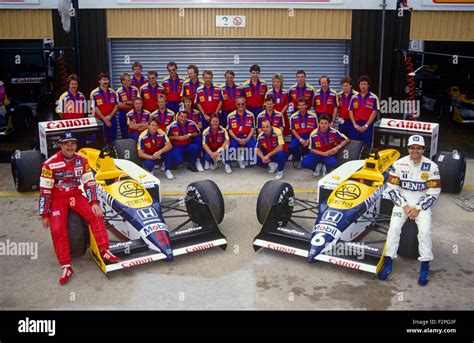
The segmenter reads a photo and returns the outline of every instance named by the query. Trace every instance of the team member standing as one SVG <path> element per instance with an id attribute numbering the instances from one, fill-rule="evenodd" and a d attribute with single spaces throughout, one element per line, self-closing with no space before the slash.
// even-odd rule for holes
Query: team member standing
<path id="1" fill-rule="evenodd" d="M 269 120 L 264 120 L 262 123 L 262 131 L 258 136 L 256 145 L 257 163 L 260 166 L 265 168 L 268 167 L 268 173 L 274 173 L 277 169 L 277 173 L 275 179 L 279 180 L 283 177 L 283 173 L 288 156 L 287 149 L 281 130 L 272 126 Z"/>
<path id="2" fill-rule="evenodd" d="M 139 91 L 136 87 L 131 85 L 131 76 L 127 73 L 123 73 L 120 78 L 122 86 L 117 89 L 116 94 L 118 103 L 119 113 L 119 123 L 121 135 L 121 138 L 124 139 L 128 137 L 127 113 L 133 109 L 133 100 L 139 96 Z"/>
<path id="3" fill-rule="evenodd" d="M 167 107 L 176 113 L 180 110 L 180 106 L 182 89 L 184 81 L 178 74 L 178 65 L 172 61 L 167 64 L 167 68 L 169 76 L 164 78 L 161 85 L 164 89 L 164 94 L 167 100 Z"/>
<path id="4" fill-rule="evenodd" d="M 45 161 L 42 165 L 40 180 L 39 212 L 42 217 L 42 224 L 45 229 L 50 228 L 54 247 L 58 261 L 61 266 L 61 273 L 60 283 L 65 284 L 73 274 L 73 270 L 71 266 L 70 245 L 67 228 L 69 210 L 73 210 L 87 221 L 97 243 L 102 259 L 107 262 L 117 263 L 120 259 L 112 254 L 109 249 L 109 242 L 106 229 L 97 197 L 96 186 L 91 169 L 88 164 L 87 159 L 77 154 L 77 139 L 68 131 L 62 135 L 60 142 L 60 151 Z M 85 197 L 80 189 L 81 183 L 84 185 Z"/>
<path id="5" fill-rule="evenodd" d="M 164 94 L 164 88 L 159 85 L 157 81 L 158 75 L 156 71 L 148 71 L 148 83 L 142 86 L 140 90 L 140 96 L 144 102 L 144 109 L 151 112 L 155 111 L 158 107 L 157 100 L 157 96 L 160 94 Z"/>
<path id="6" fill-rule="evenodd" d="M 239 165 L 241 169 L 245 169 L 246 165 L 246 160 L 249 161 L 252 155 L 256 145 L 253 135 L 255 130 L 255 121 L 253 113 L 245 109 L 245 97 L 237 97 L 236 102 L 237 110 L 228 115 L 227 122 L 227 128 L 230 139 L 230 147 L 232 152 L 236 152 L 238 156 Z"/>
<path id="7" fill-rule="evenodd" d="M 152 119 L 156 120 L 158 124 L 160 129 L 166 132 L 167 128 L 175 119 L 175 113 L 166 107 L 166 97 L 162 94 L 158 94 L 157 99 L 158 109 L 151 113 L 151 115 Z"/>
<path id="8" fill-rule="evenodd" d="M 260 113 L 257 118 L 257 124 L 258 133 L 259 135 L 263 130 L 262 126 L 262 122 L 265 120 L 269 120 L 272 126 L 279 129 L 283 131 L 285 126 L 284 119 L 282 113 L 275 111 L 274 106 L 275 106 L 273 97 L 267 96 L 265 100 L 265 110 Z"/>
<path id="9" fill-rule="evenodd" d="M 428 283 L 429 264 L 433 259 L 431 235 L 431 209 L 441 191 L 441 183 L 438 166 L 429 159 L 423 156 L 425 145 L 424 138 L 419 135 L 409 136 L 408 145 L 408 156 L 401 158 L 392 165 L 393 169 L 389 172 L 387 192 L 394 204 L 389 230 L 387 236 L 384 265 L 379 275 L 380 280 L 385 280 L 392 271 L 392 261 L 397 255 L 402 227 L 407 219 L 413 219 L 416 223 L 418 228 L 419 254 L 419 261 L 421 261 L 420 272 L 418 282 L 422 287 Z"/>
<path id="10" fill-rule="evenodd" d="M 359 93 L 352 98 L 349 108 L 349 115 L 352 125 L 349 137 L 352 140 L 362 140 L 366 146 L 370 148 L 372 146 L 373 132 L 373 124 L 376 119 L 377 113 L 380 107 L 378 98 L 376 95 L 369 91 L 370 83 L 368 76 L 361 76 L 358 81 L 359 89 Z"/>
<path id="11" fill-rule="evenodd" d="M 171 158 L 170 151 L 172 146 L 166 133 L 159 129 L 158 124 L 155 120 L 152 120 L 147 123 L 147 130 L 141 133 L 138 139 L 137 145 L 138 157 L 144 160 L 143 165 L 150 173 L 157 164 L 164 163 L 166 172 L 167 179 L 174 179 L 174 176 L 171 171 Z"/>
<path id="12" fill-rule="evenodd" d="M 199 71 L 198 67 L 195 65 L 190 65 L 187 67 L 188 79 L 185 80 L 183 84 L 181 97 L 187 96 L 191 98 L 193 102 L 193 109 L 197 109 L 197 105 L 194 102 L 195 97 L 196 99 L 196 93 L 197 89 L 204 83 L 198 79 Z"/>
<path id="13" fill-rule="evenodd" d="M 293 136 L 293 138 L 289 145 L 289 151 L 293 156 L 294 165 L 297 169 L 301 169 L 301 156 L 309 153 L 309 145 L 310 141 L 309 138 L 312 131 L 318 128 L 318 123 L 317 116 L 312 112 L 307 111 L 307 103 L 305 98 L 300 98 L 298 101 L 298 112 L 294 113 L 290 118 L 290 124 Z"/>
<path id="14" fill-rule="evenodd" d="M 104 124 L 104 132 L 106 143 L 111 144 L 116 138 L 117 125 L 116 114 L 118 110 L 116 95 L 115 91 L 111 88 L 109 88 L 110 79 L 108 73 L 101 72 L 98 77 L 99 87 L 92 91 L 90 97 L 94 107 L 95 118 L 101 120 Z"/>
<path id="15" fill-rule="evenodd" d="M 137 141 L 140 135 L 143 131 L 147 129 L 147 123 L 150 121 L 151 115 L 149 111 L 143 109 L 143 100 L 140 98 L 135 98 L 133 102 L 134 109 L 127 113 L 128 133 L 129 137 Z"/>
<path id="16" fill-rule="evenodd" d="M 338 101 L 339 109 L 338 107 L 339 117 L 338 121 L 339 125 L 339 131 L 345 135 L 349 137 L 351 132 L 352 123 L 349 114 L 349 106 L 351 101 L 354 96 L 358 94 L 358 92 L 352 89 L 352 79 L 348 76 L 342 78 L 341 82 L 342 90 L 338 95 Z"/>
<path id="17" fill-rule="evenodd" d="M 284 78 L 282 74 L 278 73 L 272 76 L 272 88 L 266 93 L 266 98 L 272 97 L 274 101 L 274 107 L 275 111 L 282 113 L 284 120 L 284 125 L 283 132 L 285 136 L 290 135 L 291 133 L 289 122 L 289 116 L 287 111 L 289 103 L 289 96 L 287 91 L 283 87 Z"/>
<path id="18" fill-rule="evenodd" d="M 243 91 L 242 87 L 238 85 L 234 82 L 235 74 L 233 70 L 227 70 L 224 75 L 226 80 L 225 85 L 221 88 L 222 104 L 220 118 L 220 125 L 226 128 L 227 124 L 227 118 L 230 113 L 236 110 L 236 98 L 243 96 Z"/>
<path id="19" fill-rule="evenodd" d="M 299 99 L 304 98 L 306 102 L 308 112 L 310 110 L 313 104 L 313 100 L 315 92 L 314 87 L 306 82 L 306 74 L 304 70 L 298 70 L 296 73 L 296 77 L 297 83 L 291 86 L 288 91 L 293 110 L 296 111 L 298 107 L 298 103 Z"/>
<path id="20" fill-rule="evenodd" d="M 314 170 L 314 176 L 319 176 L 319 171 L 316 166 L 321 163 L 325 165 L 327 171 L 329 172 L 337 167 L 337 160 L 336 155 L 340 149 L 344 147 L 350 141 L 347 137 L 338 131 L 330 127 L 330 117 L 323 114 L 319 120 L 319 127 L 312 132 L 310 136 L 310 146 L 309 144 L 310 153 L 303 158 L 302 165 L 303 168 Z"/>
<path id="21" fill-rule="evenodd" d="M 167 134 L 172 143 L 173 147 L 171 154 L 171 161 L 173 168 L 174 168 L 181 164 L 185 159 L 189 160 L 188 169 L 194 172 L 199 171 L 204 171 L 201 163 L 198 159 L 201 152 L 201 146 L 194 142 L 194 138 L 200 135 L 200 131 L 195 123 L 187 118 L 187 112 L 179 112 L 177 118 L 167 129 Z"/>
<path id="22" fill-rule="evenodd" d="M 246 101 L 246 106 L 247 110 L 254 114 L 255 119 L 263 109 L 263 105 L 266 93 L 268 89 L 267 82 L 261 79 L 260 80 L 260 76 L 261 68 L 255 64 L 250 67 L 251 78 L 243 83 L 242 87 Z"/>
<path id="23" fill-rule="evenodd" d="M 76 74 L 69 75 L 67 80 L 68 90 L 61 95 L 58 101 L 57 113 L 61 119 L 70 119 L 83 118 L 87 116 L 86 99 L 82 93 L 78 91 L 78 85 L 79 79 Z"/>
<path id="24" fill-rule="evenodd" d="M 224 152 L 228 147 L 230 143 L 228 134 L 226 129 L 219 125 L 220 120 L 216 114 L 211 117 L 210 126 L 206 129 L 205 129 L 202 135 L 202 146 L 204 151 L 204 155 L 205 163 L 204 169 L 209 169 L 213 170 L 217 168 L 217 163 L 220 157 L 224 164 L 226 173 L 228 174 L 232 173 L 230 162 L 226 160 Z"/>
<path id="25" fill-rule="evenodd" d="M 140 62 L 134 62 L 132 66 L 133 77 L 132 78 L 131 82 L 133 86 L 140 90 L 142 86 L 146 84 L 148 82 L 142 74 L 142 70 L 143 68 Z"/>
<path id="26" fill-rule="evenodd" d="M 321 76 L 319 79 L 319 84 L 321 87 L 314 95 L 314 111 L 319 118 L 324 114 L 328 116 L 332 123 L 335 123 L 336 116 L 338 108 L 338 93 L 329 87 L 330 81 L 329 77 L 325 76 Z"/>
<path id="27" fill-rule="evenodd" d="M 209 127 L 209 121 L 212 114 L 219 115 L 220 110 L 222 106 L 222 97 L 220 89 L 213 84 L 213 72 L 209 70 L 205 70 L 203 73 L 204 84 L 199 87 L 196 92 L 196 97 L 195 102 L 199 110 L 203 116 L 203 122 L 202 126 L 205 130 L 205 128 Z"/>

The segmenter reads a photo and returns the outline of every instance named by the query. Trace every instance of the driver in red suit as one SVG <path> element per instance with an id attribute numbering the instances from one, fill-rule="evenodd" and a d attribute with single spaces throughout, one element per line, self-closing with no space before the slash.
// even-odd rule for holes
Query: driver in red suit
<path id="1" fill-rule="evenodd" d="M 43 163 L 40 181 L 39 211 L 42 218 L 42 224 L 45 229 L 50 228 L 57 258 L 61 266 L 62 272 L 59 282 L 64 285 L 74 273 L 71 265 L 70 246 L 67 228 L 68 209 L 73 210 L 85 219 L 89 223 L 98 246 L 103 260 L 111 263 L 118 262 L 120 259 L 112 254 L 109 249 L 109 242 L 106 229 L 97 197 L 95 181 L 87 160 L 75 152 L 77 148 L 77 139 L 69 132 L 64 132 L 60 142 L 61 150 Z M 80 187 L 82 181 L 87 198 L 83 196 Z"/>

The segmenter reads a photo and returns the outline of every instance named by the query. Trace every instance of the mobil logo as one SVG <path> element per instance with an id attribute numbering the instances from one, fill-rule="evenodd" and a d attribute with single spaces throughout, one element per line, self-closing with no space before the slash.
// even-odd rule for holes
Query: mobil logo
<path id="1" fill-rule="evenodd" d="M 145 236 L 149 236 L 151 234 L 155 232 L 162 231 L 168 231 L 166 224 L 158 222 L 158 223 L 151 224 L 145 227 L 141 230 Z"/>
<path id="2" fill-rule="evenodd" d="M 328 225 L 318 224 L 314 227 L 313 233 L 316 232 L 325 233 L 330 235 L 335 238 L 337 237 L 340 232 L 336 227 Z"/>

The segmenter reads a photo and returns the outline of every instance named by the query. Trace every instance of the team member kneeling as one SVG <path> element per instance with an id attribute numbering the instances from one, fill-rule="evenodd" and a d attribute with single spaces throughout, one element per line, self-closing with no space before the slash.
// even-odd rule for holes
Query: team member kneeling
<path id="1" fill-rule="evenodd" d="M 175 179 L 171 171 L 170 155 L 169 151 L 173 148 L 165 132 L 158 128 L 158 124 L 156 120 L 151 120 L 147 125 L 148 129 L 141 133 L 138 139 L 137 148 L 139 158 L 144 159 L 143 165 L 147 170 L 151 172 L 155 166 L 160 163 L 164 163 L 167 179 Z"/>
<path id="2" fill-rule="evenodd" d="M 151 115 L 149 111 L 143 109 L 143 100 L 140 98 L 134 98 L 133 103 L 134 109 L 129 111 L 126 115 L 127 119 L 128 131 L 128 137 L 132 138 L 137 142 L 141 133 L 147 129 L 147 124 L 150 120 Z"/>
<path id="3" fill-rule="evenodd" d="M 277 181 L 283 177 L 283 172 L 288 156 L 287 148 L 283 138 L 281 130 L 275 127 L 272 127 L 269 120 L 265 120 L 261 122 L 262 128 L 262 133 L 258 136 L 257 141 L 256 154 L 257 152 L 257 164 L 265 169 L 268 165 L 268 172 L 273 173 L 278 170 L 276 177 Z"/>
<path id="4" fill-rule="evenodd" d="M 220 155 L 223 162 L 225 166 L 225 170 L 228 174 L 232 173 L 229 161 L 226 160 L 224 150 L 228 149 L 229 143 L 229 137 L 226 129 L 219 125 L 220 120 L 218 115 L 212 115 L 210 122 L 210 127 L 204 130 L 203 134 L 202 145 L 204 152 L 205 165 L 204 168 L 213 170 L 217 168 L 217 163 Z"/>
<path id="5" fill-rule="evenodd" d="M 319 123 L 319 127 L 313 131 L 310 136 L 310 154 L 304 157 L 302 163 L 302 167 L 308 169 L 315 170 L 314 176 L 319 176 L 318 164 L 323 163 L 328 172 L 336 168 L 338 163 L 335 154 L 344 146 L 349 143 L 349 139 L 344 135 L 338 131 L 330 127 L 331 120 L 328 116 L 323 114 L 320 118 Z"/>
<path id="6" fill-rule="evenodd" d="M 201 163 L 198 159 L 201 152 L 201 145 L 194 141 L 194 138 L 200 135 L 200 131 L 196 124 L 193 121 L 189 120 L 186 112 L 178 112 L 177 120 L 170 124 L 167 129 L 167 134 L 173 145 L 173 149 L 171 152 L 171 163 L 173 168 L 174 168 L 181 164 L 186 159 L 189 161 L 188 170 L 195 172 L 204 170 Z"/>

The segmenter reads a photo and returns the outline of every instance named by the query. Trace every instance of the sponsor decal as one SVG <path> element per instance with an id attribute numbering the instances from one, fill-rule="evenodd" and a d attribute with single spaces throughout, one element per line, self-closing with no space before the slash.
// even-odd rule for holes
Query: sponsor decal
<path id="1" fill-rule="evenodd" d="M 52 176 L 52 171 L 45 168 L 43 168 L 42 171 L 41 175 L 42 177 L 51 178 Z"/>
<path id="2" fill-rule="evenodd" d="M 321 220 L 324 221 L 333 223 L 337 223 L 342 219 L 343 215 L 342 213 L 337 211 L 332 210 L 328 210 L 324 212 Z"/>
<path id="3" fill-rule="evenodd" d="M 359 187 L 357 185 L 353 184 L 344 184 L 335 191 L 335 195 L 338 199 L 345 200 L 354 200 L 361 196 L 361 191 Z"/>
<path id="4" fill-rule="evenodd" d="M 419 131 L 424 131 L 431 132 L 432 130 L 432 124 L 430 123 L 414 121 L 410 121 L 398 120 L 392 119 L 385 122 L 386 121 L 383 121 L 381 126 L 387 126 L 391 128 L 395 128 L 408 129 Z"/>
<path id="5" fill-rule="evenodd" d="M 51 164 L 48 166 L 52 169 L 57 169 L 63 167 L 67 166 L 66 165 L 65 162 L 58 162 L 56 163 Z"/>
<path id="6" fill-rule="evenodd" d="M 421 172 L 420 177 L 421 179 L 425 181 L 428 180 L 430 173 L 428 172 Z"/>
<path id="7" fill-rule="evenodd" d="M 189 253 L 203 250 L 208 249 L 214 247 L 214 244 L 212 243 L 207 243 L 203 244 L 186 248 L 186 252 Z"/>
<path id="8" fill-rule="evenodd" d="M 402 213 L 400 212 L 393 212 L 392 215 L 392 217 L 402 217 Z"/>
<path id="9" fill-rule="evenodd" d="M 55 177 L 60 178 L 64 177 L 64 172 L 62 171 L 58 171 L 55 173 Z"/>
<path id="10" fill-rule="evenodd" d="M 296 255 L 296 249 L 279 245 L 269 243 L 267 246 L 268 249 L 274 250 L 290 254 L 294 255 L 295 253 Z"/>
<path id="11" fill-rule="evenodd" d="M 65 173 L 65 177 L 72 177 L 73 175 L 73 171 L 71 170 L 66 170 Z"/>
<path id="12" fill-rule="evenodd" d="M 70 128 L 77 127 L 90 126 L 94 124 L 95 124 L 95 119 L 93 123 L 90 118 L 82 118 L 80 119 L 63 120 L 57 121 L 53 121 L 46 123 L 46 128 L 49 129 L 55 129 Z"/>
<path id="13" fill-rule="evenodd" d="M 138 184 L 134 182 L 130 181 L 126 181 L 121 184 L 118 191 L 121 196 L 128 198 L 135 198 L 143 196 L 145 193 L 144 189 Z"/>
<path id="14" fill-rule="evenodd" d="M 109 249 L 113 249 L 121 247 L 125 247 L 131 245 L 132 243 L 132 241 L 127 241 L 123 242 L 118 242 L 114 244 L 111 244 L 109 247 Z"/>
<path id="15" fill-rule="evenodd" d="M 342 232 L 335 227 L 334 226 L 317 224 L 313 229 L 313 233 L 316 232 L 325 233 L 335 238 Z"/>
<path id="16" fill-rule="evenodd" d="M 413 191 L 420 191 L 426 189 L 427 186 L 425 182 L 418 182 L 402 181 L 400 186 L 401 186 L 402 189 L 405 189 Z"/>
<path id="17" fill-rule="evenodd" d="M 200 226 L 196 227 L 191 227 L 186 229 L 180 230 L 175 232 L 175 235 L 187 234 L 192 232 L 201 230 L 204 229 Z"/>
<path id="18" fill-rule="evenodd" d="M 332 205 L 337 205 L 342 206 L 348 208 L 352 207 L 353 203 L 352 202 L 348 202 L 343 200 L 334 199 L 330 199 L 329 198 L 328 205 L 334 206 Z"/>
<path id="19" fill-rule="evenodd" d="M 328 262 L 332 264 L 338 265 L 341 266 L 358 270 L 360 270 L 361 266 L 359 263 L 348 261 L 331 258 L 329 258 Z"/>
<path id="20" fill-rule="evenodd" d="M 146 220 L 156 218 L 158 217 L 157 213 L 154 208 L 150 207 L 148 207 L 146 208 L 138 209 L 137 212 L 138 216 L 143 220 Z"/>
<path id="21" fill-rule="evenodd" d="M 129 261 L 125 261 L 121 263 L 121 267 L 125 268 L 137 266 L 139 265 L 148 263 L 153 262 L 153 258 L 149 257 L 144 257 L 146 258 L 141 258 Z"/>
<path id="22" fill-rule="evenodd" d="M 422 163 L 421 167 L 421 171 L 429 171 L 431 166 L 429 163 L 423 162 L 425 163 Z"/>
<path id="23" fill-rule="evenodd" d="M 168 230 L 166 224 L 162 223 L 157 223 L 146 226 L 142 230 L 144 235 L 147 236 L 155 232 L 162 231 L 166 231 Z"/>
<path id="24" fill-rule="evenodd" d="M 82 169 L 83 169 L 81 166 L 80 168 L 76 168 L 74 169 L 74 173 L 75 177 L 80 177 L 82 174 Z"/>
<path id="25" fill-rule="evenodd" d="M 74 161 L 75 166 L 82 166 L 82 160 L 78 158 L 79 159 L 75 159 L 75 163 Z"/>
<path id="26" fill-rule="evenodd" d="M 283 227 L 277 227 L 277 231 L 280 231 L 291 235 L 300 236 L 305 236 L 305 233 L 294 229 L 290 229 Z"/>

